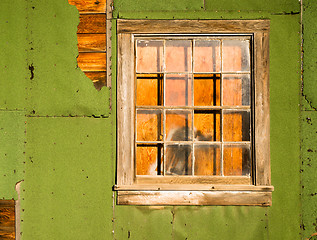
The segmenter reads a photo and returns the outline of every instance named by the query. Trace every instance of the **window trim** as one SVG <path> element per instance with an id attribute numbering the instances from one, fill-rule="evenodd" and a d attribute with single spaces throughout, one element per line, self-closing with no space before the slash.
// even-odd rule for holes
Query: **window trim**
<path id="1" fill-rule="evenodd" d="M 269 20 L 117 20 L 117 43 L 118 48 L 117 55 L 118 59 L 117 98 L 117 182 L 113 189 L 117 191 L 117 203 L 129 205 L 252 205 L 271 206 L 272 192 L 270 169 L 270 140 L 269 93 Z M 256 159 L 254 173 L 254 185 L 242 185 L 230 181 L 227 185 L 214 183 L 210 184 L 180 184 L 176 181 L 159 182 L 150 184 L 135 182 L 134 151 L 134 84 L 135 80 L 134 57 L 134 47 L 133 35 L 142 34 L 178 34 L 253 34 L 254 44 L 253 70 L 254 84 L 254 100 L 255 104 L 254 111 L 254 142 Z"/>

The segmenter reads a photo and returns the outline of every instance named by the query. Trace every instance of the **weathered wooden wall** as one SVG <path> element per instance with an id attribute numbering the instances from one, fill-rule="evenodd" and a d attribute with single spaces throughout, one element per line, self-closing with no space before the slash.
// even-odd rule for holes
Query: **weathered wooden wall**
<path id="1" fill-rule="evenodd" d="M 106 53 L 107 38 L 106 33 L 107 33 L 106 26 L 106 14 L 107 4 L 106 0 L 95 1 L 93 0 L 88 1 L 80 0 L 69 0 L 69 3 L 76 6 L 80 14 L 80 22 L 78 26 L 77 36 L 78 38 L 78 45 L 79 55 L 77 59 L 78 61 L 78 65 L 86 75 L 86 76 L 92 80 L 96 88 L 100 90 L 102 87 L 107 85 L 107 77 L 106 72 L 107 68 L 106 59 L 107 58 Z"/>
<path id="2" fill-rule="evenodd" d="M 10 240 L 15 239 L 15 201 L 13 200 L 1 200 L 0 203 L 0 239 L 5 240 Z"/>

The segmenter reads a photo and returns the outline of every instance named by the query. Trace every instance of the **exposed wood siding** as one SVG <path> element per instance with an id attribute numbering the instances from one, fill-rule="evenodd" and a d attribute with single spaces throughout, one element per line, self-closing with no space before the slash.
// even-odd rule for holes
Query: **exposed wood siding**
<path id="1" fill-rule="evenodd" d="M 224 191 L 220 192 L 214 191 L 174 191 L 172 195 L 170 191 L 123 191 L 118 193 L 117 203 L 124 205 L 234 205 L 265 206 L 270 206 L 272 203 L 272 192 L 263 192 L 241 191 Z"/>
<path id="2" fill-rule="evenodd" d="M 106 50 L 106 35 L 104 34 L 78 34 L 78 50 L 81 52 L 90 52 L 101 51 L 105 52 Z"/>
<path id="3" fill-rule="evenodd" d="M 14 200 L 1 200 L 0 203 L 0 239 L 7 240 L 11 239 L 15 239 L 15 205 Z"/>
<path id="4" fill-rule="evenodd" d="M 76 33 L 84 33 L 88 34 L 93 33 L 106 34 L 106 17 L 105 13 L 101 14 L 80 14 L 80 22 L 78 26 L 78 32 Z"/>
<path id="5" fill-rule="evenodd" d="M 106 0 L 97 0 L 99 1 L 93 0 L 88 1 L 86 0 L 69 0 L 69 3 L 76 6 L 79 12 L 82 13 L 105 13 L 106 11 Z"/>
<path id="6" fill-rule="evenodd" d="M 107 56 L 106 52 L 107 46 L 107 25 L 106 27 L 107 19 L 107 0 L 102 0 L 98 1 L 92 0 L 69 0 L 69 3 L 76 6 L 80 14 L 80 22 L 78 26 L 77 36 L 78 38 L 78 51 L 79 49 L 78 65 L 85 74 L 88 77 L 92 80 L 96 88 L 100 90 L 103 86 L 110 85 L 107 81 L 107 75 L 106 71 L 107 67 Z"/>
<path id="7" fill-rule="evenodd" d="M 78 66 L 84 71 L 106 71 L 106 53 L 79 53 L 79 55 L 77 59 L 78 63 Z"/>

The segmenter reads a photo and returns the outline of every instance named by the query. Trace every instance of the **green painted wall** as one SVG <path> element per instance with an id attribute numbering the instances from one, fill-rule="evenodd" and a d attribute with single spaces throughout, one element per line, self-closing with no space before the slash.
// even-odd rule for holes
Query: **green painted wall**
<path id="1" fill-rule="evenodd" d="M 301 108 L 301 149 L 302 165 L 301 169 L 302 173 L 302 223 L 303 235 L 307 237 L 317 232 L 317 186 L 316 182 L 317 170 L 317 166 L 316 162 L 317 158 L 316 151 L 317 153 L 316 144 L 317 140 L 316 136 L 317 132 L 317 100 L 316 96 L 317 86 L 316 80 L 317 68 L 317 59 L 316 55 L 317 49 L 316 37 L 317 29 L 316 25 L 317 13 L 317 1 L 304 1 L 303 8 L 303 72 L 302 85 Z"/>
<path id="2" fill-rule="evenodd" d="M 92 83 L 77 67 L 76 58 L 78 54 L 76 33 L 79 16 L 76 7 L 69 5 L 67 0 L 0 0 L 0 198 L 9 199 L 19 197 L 14 189 L 16 183 L 23 180 L 21 187 L 21 239 L 221 239 L 277 239 L 304 239 L 316 232 L 317 192 L 314 178 L 317 173 L 315 137 L 317 116 L 315 112 L 317 105 L 314 78 L 316 71 L 316 31 L 315 27 L 317 4 L 312 0 L 305 0 L 303 11 L 298 0 L 227 0 L 219 1 L 211 0 L 145 1 L 135 0 L 114 0 L 113 36 L 116 35 L 116 18 L 137 19 L 271 19 L 270 46 L 271 156 L 272 182 L 275 188 L 272 207 L 225 207 L 217 206 L 185 207 L 164 207 L 118 206 L 114 204 L 114 195 L 112 188 L 115 182 L 115 105 L 115 96 L 116 64 L 113 60 L 113 87 L 96 91 Z M 304 39 L 304 53 L 303 96 L 301 92 L 301 13 L 303 13 Z M 116 41 L 113 37 L 112 59 L 116 59 Z"/>

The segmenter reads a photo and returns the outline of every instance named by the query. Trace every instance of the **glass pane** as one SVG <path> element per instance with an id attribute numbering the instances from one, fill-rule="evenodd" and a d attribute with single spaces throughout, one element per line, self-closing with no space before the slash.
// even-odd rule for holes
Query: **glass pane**
<path id="1" fill-rule="evenodd" d="M 157 141 L 162 140 L 162 116 L 161 111 L 157 110 L 138 110 L 137 113 L 137 141 Z"/>
<path id="2" fill-rule="evenodd" d="M 194 77 L 194 105 L 197 106 L 220 106 L 220 74 L 195 74 Z"/>
<path id="3" fill-rule="evenodd" d="M 250 141 L 250 112 L 248 111 L 223 111 L 223 140 L 231 142 L 236 141 Z"/>
<path id="4" fill-rule="evenodd" d="M 167 74 L 166 76 L 165 97 L 165 105 L 168 106 L 191 106 L 192 104 L 192 79 L 191 75 L 183 74 Z"/>
<path id="5" fill-rule="evenodd" d="M 191 153 L 192 147 L 189 145 L 167 145 L 166 150 L 166 172 L 165 170 L 166 175 L 191 175 L 192 158 Z"/>
<path id="6" fill-rule="evenodd" d="M 223 167 L 224 175 L 228 176 L 237 175 L 235 176 L 248 175 L 248 177 L 251 173 L 251 156 L 250 145 L 224 145 Z"/>
<path id="7" fill-rule="evenodd" d="M 166 66 L 166 71 L 169 72 L 191 72 L 192 67 L 191 69 L 192 62 L 191 58 L 192 52 L 192 45 L 191 41 L 185 40 L 168 40 L 170 41 L 166 41 L 166 58 L 165 62 Z"/>
<path id="8" fill-rule="evenodd" d="M 194 175 L 220 175 L 221 168 L 220 161 L 220 147 L 217 145 L 195 145 L 194 150 L 195 161 L 194 168 Z"/>
<path id="9" fill-rule="evenodd" d="M 136 100 L 136 104 L 137 106 L 148 105 L 153 106 L 158 105 L 162 105 L 162 93 L 163 85 L 162 87 L 163 81 L 163 75 L 161 74 L 138 74 L 137 77 L 137 81 Z"/>
<path id="10" fill-rule="evenodd" d="M 194 115 L 194 122 L 195 136 L 195 140 L 200 141 L 220 141 L 221 134 L 220 125 L 221 118 L 220 111 L 213 111 L 195 110 Z"/>
<path id="11" fill-rule="evenodd" d="M 162 175 L 162 165 L 161 156 L 162 156 L 161 152 L 162 148 L 161 145 L 155 145 L 151 146 L 137 146 L 136 153 L 136 174 L 139 175 Z"/>
<path id="12" fill-rule="evenodd" d="M 214 40 L 209 41 L 197 40 L 199 41 L 195 41 L 194 52 L 194 72 L 220 72 L 220 65 L 221 61 L 220 54 L 220 41 Z"/>
<path id="13" fill-rule="evenodd" d="M 231 72 L 238 71 L 250 71 L 250 44 L 249 40 L 223 40 L 223 71 Z"/>
<path id="14" fill-rule="evenodd" d="M 228 106 L 233 106 L 250 105 L 250 75 L 242 74 L 244 75 L 228 75 L 224 74 L 223 77 L 223 105 Z"/>
<path id="15" fill-rule="evenodd" d="M 167 111 L 166 114 L 166 140 L 169 141 L 188 141 L 192 139 L 192 115 L 190 111 Z"/>
<path id="16" fill-rule="evenodd" d="M 149 73 L 162 72 L 163 70 L 163 41 L 154 41 L 142 40 L 138 40 L 137 43 L 137 58 L 136 62 L 137 68 L 137 72 L 142 73 Z"/>

